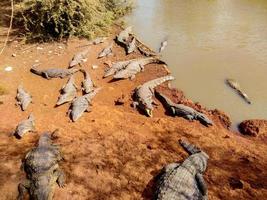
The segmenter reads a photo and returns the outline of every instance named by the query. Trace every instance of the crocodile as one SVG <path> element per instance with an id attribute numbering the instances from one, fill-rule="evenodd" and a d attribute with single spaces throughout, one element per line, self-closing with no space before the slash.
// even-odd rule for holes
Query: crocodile
<path id="1" fill-rule="evenodd" d="M 201 113 L 190 107 L 182 104 L 176 104 L 172 102 L 169 98 L 162 94 L 157 91 L 155 91 L 155 95 L 162 103 L 168 112 L 173 116 L 179 116 L 191 121 L 194 120 L 199 120 L 202 124 L 206 126 L 213 125 L 213 123 L 205 114 Z"/>
<path id="2" fill-rule="evenodd" d="M 34 114 L 30 114 L 28 117 L 28 119 L 21 121 L 17 126 L 13 134 L 11 134 L 20 139 L 28 132 L 34 132 L 35 130 L 35 119 L 33 115 Z"/>
<path id="3" fill-rule="evenodd" d="M 71 68 L 77 65 L 81 66 L 82 63 L 86 62 L 88 57 L 89 51 L 88 47 L 87 49 L 86 49 L 83 51 L 79 52 L 76 54 L 74 56 L 69 64 L 69 67 L 67 68 Z"/>
<path id="4" fill-rule="evenodd" d="M 21 85 L 19 85 L 17 91 L 16 99 L 17 101 L 16 105 L 17 104 L 18 106 L 19 104 L 23 112 L 24 111 L 25 111 L 29 105 L 31 102 L 32 104 L 32 96 L 24 90 L 23 86 Z"/>
<path id="5" fill-rule="evenodd" d="M 137 47 L 136 46 L 136 40 L 134 36 L 132 40 L 132 41 L 127 43 L 126 47 L 127 49 L 127 54 L 129 54 L 135 51 Z"/>
<path id="6" fill-rule="evenodd" d="M 237 91 L 240 96 L 244 98 L 245 101 L 249 104 L 251 104 L 251 102 L 247 94 L 243 92 L 239 84 L 236 80 L 232 79 L 226 79 L 226 83 L 232 88 Z"/>
<path id="7" fill-rule="evenodd" d="M 144 71 L 144 66 L 151 63 L 158 62 L 159 62 L 159 58 L 155 57 L 147 57 L 149 58 L 145 58 L 137 59 L 135 60 L 130 62 L 124 69 L 117 71 L 115 75 L 114 74 L 113 79 L 125 79 L 130 78 L 132 80 L 134 79 L 136 74 L 139 72 Z"/>
<path id="8" fill-rule="evenodd" d="M 152 117 L 153 104 L 154 88 L 159 85 L 167 81 L 175 80 L 173 76 L 168 75 L 158 78 L 154 79 L 144 83 L 144 84 L 139 86 L 134 90 L 134 94 L 133 96 L 135 101 L 133 103 L 134 108 L 138 107 L 140 110 L 144 111 L 147 116 Z"/>
<path id="9" fill-rule="evenodd" d="M 94 89 L 94 84 L 91 78 L 89 73 L 87 71 L 83 70 L 81 70 L 84 74 L 84 79 L 82 83 L 82 88 L 85 94 L 87 94 L 93 91 Z"/>
<path id="10" fill-rule="evenodd" d="M 209 156 L 203 151 L 197 147 L 191 144 L 186 140 L 179 140 L 181 146 L 189 153 L 189 157 L 185 159 L 182 163 L 172 163 L 164 167 L 158 177 L 155 195 L 154 198 L 156 200 L 208 200 L 208 193 L 207 186 L 204 179 L 203 174 L 206 170 L 208 162 Z"/>
<path id="11" fill-rule="evenodd" d="M 65 181 L 65 176 L 63 172 L 60 168 L 58 163 L 63 159 L 60 152 L 58 145 L 52 144 L 52 135 L 48 132 L 44 132 L 40 137 L 37 146 L 28 152 L 22 162 L 21 169 L 25 170 L 26 176 L 26 180 L 18 184 L 18 188 L 19 194 L 17 199 L 22 200 L 27 192 L 29 193 L 30 199 L 37 200 L 52 200 L 54 193 L 54 189 L 57 183 L 60 187 L 64 187 Z"/>
<path id="12" fill-rule="evenodd" d="M 99 53 L 98 58 L 106 57 L 112 54 L 112 50 L 113 44 L 110 44 L 109 46 L 105 48 Z"/>
<path id="13" fill-rule="evenodd" d="M 89 42 L 89 43 L 85 45 L 79 46 L 76 48 L 86 47 L 87 46 L 96 45 L 104 42 L 107 38 L 105 37 L 99 37 L 94 39 L 90 41 Z"/>
<path id="14" fill-rule="evenodd" d="M 43 77 L 49 80 L 49 79 L 54 78 L 64 78 L 73 74 L 81 70 L 79 69 L 70 69 L 56 68 L 52 68 L 48 69 L 40 70 L 35 67 L 32 67 L 30 70 L 31 72 L 35 74 Z"/>
<path id="15" fill-rule="evenodd" d="M 121 61 L 117 62 L 112 64 L 105 72 L 103 78 L 105 78 L 114 74 L 119 71 L 123 69 L 131 62 L 136 60 L 138 59 L 131 59 L 133 60 Z"/>
<path id="16" fill-rule="evenodd" d="M 76 93 L 78 88 L 75 84 L 74 78 L 75 77 L 71 76 L 66 84 L 66 86 L 65 84 L 61 90 L 61 95 L 60 95 L 56 104 L 56 106 L 58 106 L 71 101 L 76 97 Z"/>
<path id="17" fill-rule="evenodd" d="M 116 38 L 117 42 L 124 44 L 126 44 L 126 41 L 127 43 L 129 37 L 132 32 L 132 27 L 130 26 L 120 32 L 117 36 Z"/>
<path id="18" fill-rule="evenodd" d="M 85 111 L 90 112 L 91 110 L 90 106 L 92 105 L 91 102 L 93 98 L 101 89 L 102 88 L 97 88 L 92 92 L 76 98 L 72 101 L 71 108 L 70 106 L 69 113 L 70 117 L 73 122 L 77 121 L 82 115 Z"/>
<path id="19" fill-rule="evenodd" d="M 161 53 L 166 47 L 168 43 L 166 38 L 165 40 L 161 42 L 161 45 L 159 49 L 159 53 Z"/>

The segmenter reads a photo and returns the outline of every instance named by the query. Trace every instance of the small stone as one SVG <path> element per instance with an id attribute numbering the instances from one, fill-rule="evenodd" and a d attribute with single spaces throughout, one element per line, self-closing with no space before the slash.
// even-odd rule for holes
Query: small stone
<path id="1" fill-rule="evenodd" d="M 63 49 L 63 47 L 62 46 L 58 46 L 59 49 Z"/>
<path id="2" fill-rule="evenodd" d="M 229 178 L 229 182 L 230 186 L 233 190 L 238 189 L 242 189 L 243 187 L 243 183 L 238 179 L 234 178 L 230 177 L 232 178 Z"/>
<path id="3" fill-rule="evenodd" d="M 115 105 L 124 105 L 125 103 L 125 97 L 122 93 L 121 97 L 120 97 L 116 100 L 115 101 Z"/>
<path id="4" fill-rule="evenodd" d="M 14 52 L 12 55 L 12 57 L 16 57 L 17 56 Z"/>
<path id="5" fill-rule="evenodd" d="M 54 51 L 49 50 L 51 51 L 48 51 L 49 55 L 50 54 Z"/>
<path id="6" fill-rule="evenodd" d="M 14 69 L 10 66 L 7 66 L 4 70 L 8 72 L 13 70 Z"/>
<path id="7" fill-rule="evenodd" d="M 93 69 L 97 69 L 99 67 L 97 65 L 93 65 L 92 68 Z"/>
<path id="8" fill-rule="evenodd" d="M 43 48 L 42 47 L 38 47 L 35 49 L 39 50 L 43 50 Z"/>
<path id="9" fill-rule="evenodd" d="M 39 60 L 35 60 L 36 63 L 40 61 Z"/>

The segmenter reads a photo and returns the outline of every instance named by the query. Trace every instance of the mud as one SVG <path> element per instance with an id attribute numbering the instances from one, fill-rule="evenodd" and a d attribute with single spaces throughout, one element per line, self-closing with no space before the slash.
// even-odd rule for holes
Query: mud
<path id="1" fill-rule="evenodd" d="M 133 89 L 144 82 L 168 74 L 162 65 L 147 64 L 144 72 L 138 74 L 134 80 L 111 81 L 110 78 L 102 79 L 105 67 L 104 62 L 136 58 L 142 56 L 137 53 L 126 56 L 123 48 L 114 45 L 114 55 L 101 59 L 96 59 L 99 52 L 111 42 L 113 37 L 104 43 L 91 48 L 88 60 L 83 66 L 90 74 L 95 84 L 104 88 L 93 100 L 92 112 L 84 114 L 76 123 L 72 123 L 66 115 L 69 105 L 67 104 L 54 108 L 61 88 L 68 79 L 59 79 L 47 80 L 33 74 L 28 70 L 38 59 L 42 68 L 59 67 L 66 68 L 74 53 L 82 49 L 76 48 L 89 42 L 72 38 L 67 45 L 63 43 L 43 44 L 38 45 L 39 49 L 34 45 L 24 45 L 14 42 L 9 45 L 3 55 L 0 56 L 0 84 L 8 90 L 8 94 L 1 97 L 3 103 L 0 107 L 0 168 L 0 187 L 1 199 L 14 199 L 17 195 L 17 184 L 26 177 L 20 169 L 21 160 L 25 155 L 35 144 L 39 136 L 44 131 L 60 128 L 55 143 L 60 144 L 65 160 L 61 165 L 66 174 L 66 188 L 56 188 L 54 199 L 78 199 L 113 200 L 152 199 L 154 180 L 162 167 L 169 163 L 184 160 L 187 156 L 186 152 L 177 144 L 178 139 L 185 136 L 190 141 L 198 145 L 209 154 L 210 159 L 205 178 L 208 184 L 209 194 L 209 199 L 247 199 L 264 199 L 267 195 L 267 174 L 266 139 L 244 137 L 240 134 L 226 129 L 224 121 L 230 120 L 226 115 L 222 115 L 217 112 L 207 110 L 202 106 L 187 99 L 181 91 L 173 89 L 168 89 L 166 85 L 158 87 L 175 102 L 182 102 L 195 108 L 207 114 L 215 122 L 214 126 L 208 128 L 196 121 L 190 122 L 182 118 L 167 116 L 160 102 L 156 101 L 157 105 L 153 113 L 153 118 L 145 117 L 131 107 L 131 97 Z M 8 136 L 14 130 L 18 122 L 28 116 L 31 111 L 35 115 L 37 133 L 30 133 L 20 140 Z M 15 105 L 16 88 L 21 82 L 32 95 L 34 103 L 30 105 L 27 111 L 23 112 Z M 80 87 L 83 76 L 80 72 L 75 75 L 76 84 Z M 3 71 L 6 65 L 12 66 L 14 71 L 8 72 Z M 113 102 L 123 97 L 123 103 L 119 106 Z M 92 65 L 98 65 L 98 69 L 92 69 Z M 16 53 L 16 57 L 12 57 L 12 53 Z"/>

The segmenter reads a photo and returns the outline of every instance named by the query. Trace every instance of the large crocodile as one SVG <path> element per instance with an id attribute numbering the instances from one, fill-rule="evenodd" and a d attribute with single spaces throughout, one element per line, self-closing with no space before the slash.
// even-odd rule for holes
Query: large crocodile
<path id="1" fill-rule="evenodd" d="M 158 62 L 156 63 L 160 62 L 159 58 L 155 57 L 149 57 L 147 58 L 142 58 L 131 61 L 125 68 L 118 71 L 116 73 L 113 77 L 115 79 L 125 79 L 130 78 L 132 80 L 134 79 L 136 74 L 144 70 L 144 66 L 151 63 Z"/>
<path id="2" fill-rule="evenodd" d="M 91 102 L 94 96 L 99 92 L 101 88 L 96 88 L 94 91 L 88 94 L 86 94 L 82 96 L 78 97 L 74 99 L 69 110 L 69 114 L 72 121 L 74 122 L 78 120 L 82 115 L 85 111 L 89 112 L 91 111 L 90 104 L 91 106 Z"/>
<path id="3" fill-rule="evenodd" d="M 134 97 L 135 102 L 133 102 L 133 106 L 135 107 L 137 106 L 143 111 L 150 117 L 152 117 L 153 104 L 154 88 L 159 85 L 167 81 L 174 80 L 174 78 L 175 77 L 167 75 L 169 76 L 165 76 L 152 80 L 151 80 L 139 86 L 135 89 L 133 97 Z"/>
<path id="4" fill-rule="evenodd" d="M 18 200 L 22 200 L 27 192 L 29 193 L 30 199 L 37 200 L 52 200 L 56 183 L 63 188 L 65 180 L 63 171 L 59 167 L 58 162 L 62 160 L 62 157 L 59 150 L 58 146 L 53 144 L 50 133 L 46 132 L 40 136 L 37 147 L 34 148 L 28 152 L 23 161 L 21 168 L 26 172 L 27 178 L 26 180 L 18 185 L 18 192 L 19 190 Z"/>
<path id="5" fill-rule="evenodd" d="M 34 132 L 35 128 L 35 119 L 33 115 L 34 114 L 30 114 L 28 118 L 28 119 L 21 121 L 17 126 L 13 134 L 16 137 L 20 139 L 21 138 L 28 132 Z"/>
<path id="6" fill-rule="evenodd" d="M 82 88 L 84 93 L 87 94 L 93 91 L 94 89 L 94 84 L 89 73 L 87 71 L 83 70 L 81 70 L 84 74 L 84 79 L 82 83 Z"/>
<path id="7" fill-rule="evenodd" d="M 158 179 L 156 192 L 154 198 L 156 200 L 208 200 L 208 193 L 206 184 L 204 179 L 203 174 L 206 170 L 209 157 L 206 153 L 195 146 L 191 144 L 185 140 L 179 140 L 181 145 L 190 155 L 182 164 L 176 163 L 172 163 L 163 168 Z"/>
<path id="8" fill-rule="evenodd" d="M 249 104 L 251 104 L 251 102 L 246 93 L 243 92 L 239 84 L 236 80 L 232 79 L 226 79 L 226 83 L 232 88 L 237 91 L 239 95 L 243 97 L 245 101 Z"/>
<path id="9" fill-rule="evenodd" d="M 136 60 L 138 59 L 131 59 L 133 60 L 120 61 L 112 64 L 105 72 L 103 78 L 105 78 L 114 74 L 119 71 L 123 69 L 131 62 Z"/>
<path id="10" fill-rule="evenodd" d="M 23 112 L 24 111 L 25 111 L 30 103 L 32 102 L 32 97 L 29 93 L 25 91 L 22 85 L 19 85 L 17 91 L 16 99 L 17 101 L 16 105 L 17 104 L 18 106 L 19 104 Z"/>
<path id="11" fill-rule="evenodd" d="M 124 44 L 126 44 L 126 41 L 127 43 L 129 37 L 132 32 L 132 27 L 130 26 L 120 32 L 117 36 L 116 38 L 117 42 Z"/>
<path id="12" fill-rule="evenodd" d="M 66 86 L 65 84 L 61 90 L 61 95 L 60 95 L 56 104 L 56 106 L 58 106 L 71 101 L 76 97 L 76 93 L 78 88 L 77 87 L 75 83 L 74 77 L 72 76 L 71 76 L 66 84 Z"/>
<path id="13" fill-rule="evenodd" d="M 82 66 L 80 65 L 88 60 L 87 59 L 89 53 L 89 49 L 88 48 L 83 51 L 76 53 L 69 64 L 69 67 L 67 68 L 71 68 L 77 65 L 78 65 Z"/>
<path id="14" fill-rule="evenodd" d="M 70 69 L 56 68 L 52 68 L 48 69 L 40 70 L 35 67 L 32 67 L 30 70 L 31 72 L 35 74 L 43 77 L 47 79 L 56 78 L 64 78 L 73 74 L 81 70 L 79 69 Z"/>
<path id="15" fill-rule="evenodd" d="M 178 116 L 182 117 L 191 121 L 194 120 L 198 120 L 203 124 L 206 126 L 213 125 L 213 123 L 205 114 L 201 113 L 190 107 L 182 104 L 176 104 L 174 103 L 168 98 L 164 95 L 160 93 L 157 91 L 155 91 L 155 95 L 162 103 L 168 112 L 173 116 Z"/>
<path id="16" fill-rule="evenodd" d="M 112 50 L 113 44 L 110 44 L 109 46 L 105 48 L 99 53 L 98 58 L 106 57 L 112 54 Z"/>

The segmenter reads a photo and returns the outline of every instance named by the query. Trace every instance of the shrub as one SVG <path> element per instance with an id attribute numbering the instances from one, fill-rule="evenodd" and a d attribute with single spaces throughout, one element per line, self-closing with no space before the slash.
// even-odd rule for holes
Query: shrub
<path id="1" fill-rule="evenodd" d="M 97 36 L 106 35 L 110 27 L 115 20 L 128 12 L 131 8 L 131 4 L 129 1 L 119 0 L 23 0 L 16 8 L 15 24 L 21 28 L 26 36 L 27 40 L 36 40 L 41 41 L 56 40 L 60 40 L 63 38 L 68 38 L 73 35 L 76 36 L 89 38 L 93 38 Z"/>

